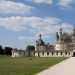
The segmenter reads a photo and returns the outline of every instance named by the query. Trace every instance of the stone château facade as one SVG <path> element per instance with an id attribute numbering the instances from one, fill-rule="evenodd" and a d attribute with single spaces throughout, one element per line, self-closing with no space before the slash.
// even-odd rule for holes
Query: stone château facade
<path id="1" fill-rule="evenodd" d="M 67 33 L 62 30 L 62 28 L 60 28 L 59 32 L 56 32 L 56 41 L 55 45 L 52 45 L 48 43 L 47 44 L 43 41 L 41 33 L 39 36 L 39 39 L 36 41 L 35 52 L 31 54 L 35 55 L 33 56 L 46 57 L 68 57 L 75 56 L 75 28 L 74 28 L 72 33 Z M 25 55 L 26 51 L 18 50 L 14 49 L 13 51 L 12 49 L 12 57 L 16 57 L 25 56 L 26 54 Z"/>
<path id="2" fill-rule="evenodd" d="M 36 41 L 36 49 L 35 56 L 39 56 L 42 57 L 47 56 L 45 57 L 49 57 L 53 56 L 51 57 L 55 56 L 53 57 L 60 56 L 67 56 L 67 57 L 71 56 L 75 56 L 75 28 L 74 28 L 72 33 L 69 33 L 63 32 L 62 28 L 60 28 L 59 32 L 56 32 L 56 44 L 54 45 L 45 44 L 45 43 L 42 39 L 42 35 L 40 34 L 39 38 L 40 36 L 39 40 Z M 50 48 L 50 46 L 51 46 L 51 47 Z"/>

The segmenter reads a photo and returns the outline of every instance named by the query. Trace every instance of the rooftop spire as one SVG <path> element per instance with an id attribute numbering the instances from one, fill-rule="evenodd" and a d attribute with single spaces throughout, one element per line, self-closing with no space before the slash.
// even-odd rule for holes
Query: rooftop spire
<path id="1" fill-rule="evenodd" d="M 62 36 L 63 32 L 62 34 L 62 28 L 60 28 L 59 33 L 59 39 L 62 40 Z"/>
<path id="2" fill-rule="evenodd" d="M 59 39 L 59 35 L 57 31 L 56 33 L 56 39 L 58 42 Z"/>
<path id="3" fill-rule="evenodd" d="M 62 32 L 62 28 L 60 28 L 60 32 Z"/>
<path id="4" fill-rule="evenodd" d="M 40 33 L 39 38 L 42 39 L 42 35 Z"/>

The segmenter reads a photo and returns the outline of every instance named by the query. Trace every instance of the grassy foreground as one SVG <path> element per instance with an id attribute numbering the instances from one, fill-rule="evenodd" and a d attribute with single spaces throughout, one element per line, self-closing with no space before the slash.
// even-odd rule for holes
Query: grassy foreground
<path id="1" fill-rule="evenodd" d="M 60 57 L 56 58 L 52 57 L 46 58 L 34 58 L 36 57 L 30 58 L 25 57 L 19 58 L 14 58 L 2 56 L 0 56 L 0 75 L 32 75 L 36 74 L 36 73 L 41 71 L 53 65 L 58 63 L 63 60 L 67 58 Z"/>

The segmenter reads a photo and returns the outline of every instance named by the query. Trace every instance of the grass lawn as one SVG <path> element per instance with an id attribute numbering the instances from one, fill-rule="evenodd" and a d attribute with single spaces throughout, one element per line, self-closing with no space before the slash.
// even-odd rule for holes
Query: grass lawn
<path id="1" fill-rule="evenodd" d="M 54 57 L 42 58 L 34 57 L 30 58 L 26 57 L 17 58 L 13 58 L 5 56 L 0 56 L 0 75 L 32 75 L 36 74 L 36 73 L 41 71 L 53 65 L 58 63 L 63 60 L 67 58 L 60 57 L 56 58 L 58 57 Z"/>

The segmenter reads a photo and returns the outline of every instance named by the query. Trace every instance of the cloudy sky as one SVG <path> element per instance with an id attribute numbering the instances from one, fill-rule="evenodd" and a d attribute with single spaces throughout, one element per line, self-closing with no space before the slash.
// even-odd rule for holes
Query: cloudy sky
<path id="1" fill-rule="evenodd" d="M 75 24 L 75 0 L 0 0 L 0 45 L 20 48 L 25 48 L 28 44 L 32 45 L 30 44 L 35 44 L 35 40 L 39 39 L 38 38 L 38 35 L 41 33 L 43 36 L 44 41 L 51 43 L 54 43 L 55 41 L 55 35 L 56 31 L 58 31 L 60 27 L 62 27 L 64 31 L 69 32 L 71 32 Z"/>

